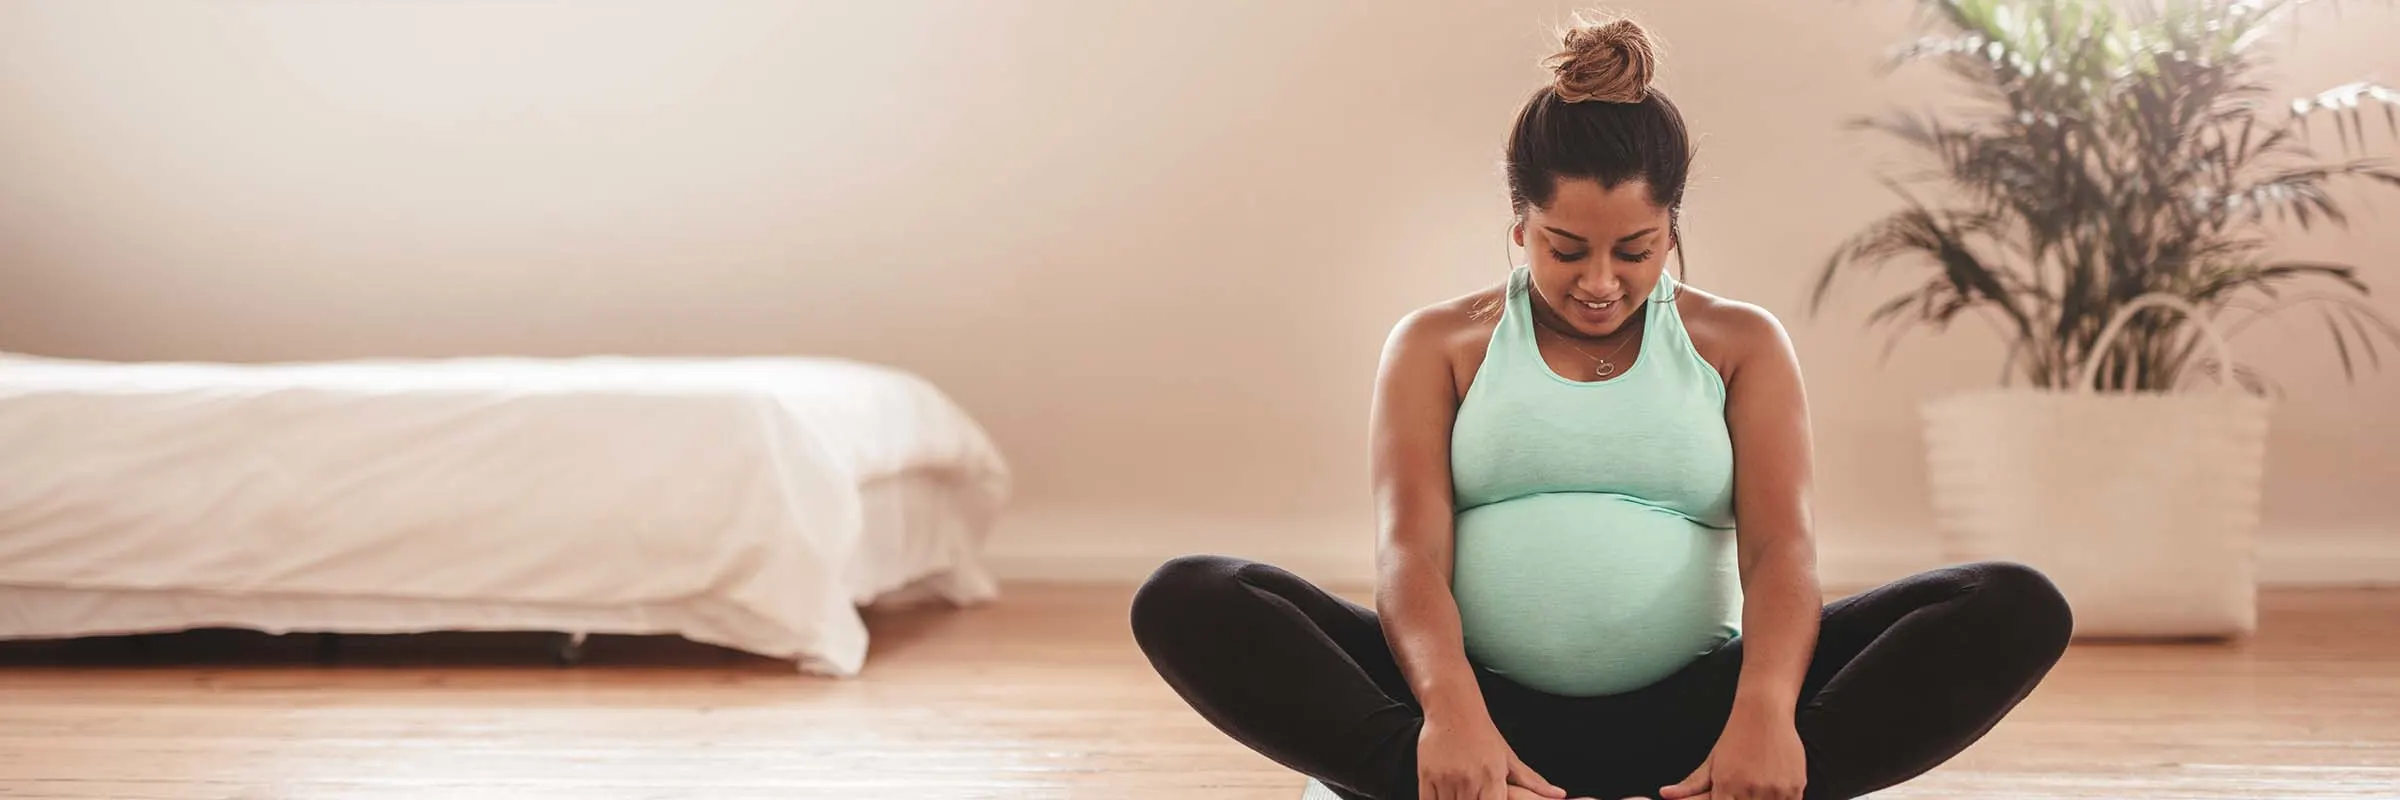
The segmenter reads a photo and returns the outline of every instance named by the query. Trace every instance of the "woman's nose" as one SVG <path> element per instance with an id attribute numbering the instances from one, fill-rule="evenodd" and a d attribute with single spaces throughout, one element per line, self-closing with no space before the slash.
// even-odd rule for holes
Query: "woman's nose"
<path id="1" fill-rule="evenodd" d="M 1577 282 L 1577 287 L 1585 296 L 1599 299 L 1612 297 L 1620 291 L 1623 285 L 1622 280 L 1612 269 L 1601 267 L 1585 272 Z"/>

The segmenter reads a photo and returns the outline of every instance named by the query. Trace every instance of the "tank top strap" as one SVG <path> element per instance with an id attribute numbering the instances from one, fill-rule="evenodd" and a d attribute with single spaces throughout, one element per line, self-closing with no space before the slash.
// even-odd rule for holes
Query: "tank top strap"
<path id="1" fill-rule="evenodd" d="M 1511 271 L 1501 303 L 1501 316 L 1487 351 L 1484 370 L 1511 361 L 1521 352 L 1535 352 L 1530 305 L 1530 268 L 1520 264 Z"/>
<path id="2" fill-rule="evenodd" d="M 1649 299 L 1650 310 L 1649 336 L 1656 344 L 1645 342 L 1645 358 L 1655 351 L 1663 363 L 1676 364 L 1664 370 L 1682 375 L 1679 379 L 1692 388 L 1722 402 L 1725 396 L 1725 388 L 1721 377 L 1714 366 L 1701 355 L 1687 328 L 1679 305 L 1683 298 L 1682 285 L 1670 275 L 1663 272 Z"/>
<path id="3" fill-rule="evenodd" d="M 1502 325 L 1511 328 L 1513 333 L 1521 335 L 1530 334 L 1531 312 L 1529 307 L 1531 292 L 1529 266 L 1520 265 L 1512 269 L 1507 286 Z"/>
<path id="4" fill-rule="evenodd" d="M 1662 269 L 1660 279 L 1651 292 L 1648 299 L 1652 301 L 1673 301 L 1681 285 L 1671 273 Z"/>
<path id="5" fill-rule="evenodd" d="M 1688 334 L 1684 328 L 1679 310 L 1674 305 L 1680 298 L 1680 283 L 1669 273 L 1662 270 L 1660 278 L 1646 299 L 1648 306 L 1647 332 L 1662 340 L 1661 344 L 1688 344 Z"/>

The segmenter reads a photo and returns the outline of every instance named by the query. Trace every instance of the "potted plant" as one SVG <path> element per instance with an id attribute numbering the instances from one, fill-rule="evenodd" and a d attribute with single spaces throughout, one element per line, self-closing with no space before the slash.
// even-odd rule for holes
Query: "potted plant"
<path id="1" fill-rule="evenodd" d="M 2262 314 L 2318 313 L 2346 371 L 2380 362 L 2380 345 L 2400 344 L 2400 330 L 2362 301 L 2369 291 L 2353 265 L 2277 259 L 2274 233 L 2349 221 L 2331 187 L 2345 182 L 2400 189 L 2400 170 L 2362 156 L 2370 134 L 2400 133 L 2400 90 L 2356 82 L 2296 101 L 2269 97 L 2264 49 L 2298 4 L 2276 0 L 2146 0 L 2131 7 L 2109 0 L 1926 0 L 1928 35 L 1900 49 L 1894 64 L 1934 63 L 1971 91 L 1971 112 L 1895 112 L 1856 123 L 1929 158 L 1929 170 L 1886 180 L 1904 205 L 1844 242 L 1826 262 L 1811 301 L 1819 308 L 1841 276 L 1899 266 L 1923 271 L 1923 283 L 1877 306 L 1867 318 L 1898 337 L 1921 327 L 1939 330 L 1970 313 L 1993 320 L 2008 342 L 2000 388 L 1936 399 L 1923 407 L 1934 501 L 1947 558 L 2022 560 L 2048 572 L 2077 607 L 2079 636 L 2227 636 L 2255 629 L 2253 558 L 2268 411 L 2262 377 L 2230 356 L 2222 333 Z M 2340 137 L 2343 158 L 2320 158 L 2308 144 L 2327 133 Z"/>

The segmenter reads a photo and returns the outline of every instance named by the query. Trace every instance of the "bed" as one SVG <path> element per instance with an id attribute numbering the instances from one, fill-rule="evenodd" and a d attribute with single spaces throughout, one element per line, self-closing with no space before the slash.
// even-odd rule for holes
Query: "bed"
<path id="1" fill-rule="evenodd" d="M 841 359 L 471 359 L 263 365 L 128 363 L 0 357 L 0 638 L 57 638 L 234 626 L 274 632 L 389 633 L 472 630 L 549 631 L 570 634 L 668 634 L 789 660 L 811 673 L 848 677 L 862 670 L 867 641 L 860 606 L 933 600 L 968 605 L 994 599 L 997 586 L 980 561 L 983 543 L 1009 494 L 1009 468 L 977 422 L 928 381 L 896 369 Z"/>

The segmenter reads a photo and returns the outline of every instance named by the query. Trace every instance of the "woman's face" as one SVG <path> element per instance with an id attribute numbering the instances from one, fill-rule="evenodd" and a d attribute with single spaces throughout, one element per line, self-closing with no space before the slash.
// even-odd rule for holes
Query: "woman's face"
<path id="1" fill-rule="evenodd" d="M 1538 319 L 1562 333 L 1599 338 L 1614 332 L 1635 315 L 1660 279 L 1672 242 L 1669 211 L 1651 201 L 1647 183 L 1632 179 L 1607 190 L 1589 179 L 1561 179 L 1549 206 L 1530 209 L 1513 233 L 1516 242 L 1527 250 Z"/>

